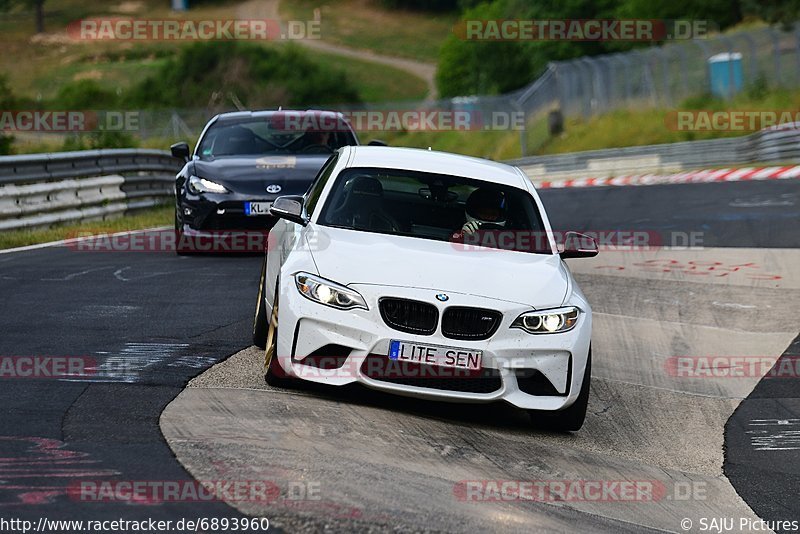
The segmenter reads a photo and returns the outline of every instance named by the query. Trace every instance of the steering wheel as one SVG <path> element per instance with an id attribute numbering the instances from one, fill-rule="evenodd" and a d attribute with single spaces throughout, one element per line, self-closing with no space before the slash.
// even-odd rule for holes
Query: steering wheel
<path id="1" fill-rule="evenodd" d="M 251 132 L 254 139 L 263 143 L 269 147 L 276 149 L 280 148 L 278 145 L 267 139 L 259 135 L 254 132 Z"/>
<path id="2" fill-rule="evenodd" d="M 371 230 L 373 227 L 373 221 L 377 219 L 383 221 L 389 228 L 393 233 L 399 233 L 400 229 L 396 221 L 390 217 L 382 213 L 378 212 L 372 212 L 369 217 L 369 225 Z"/>

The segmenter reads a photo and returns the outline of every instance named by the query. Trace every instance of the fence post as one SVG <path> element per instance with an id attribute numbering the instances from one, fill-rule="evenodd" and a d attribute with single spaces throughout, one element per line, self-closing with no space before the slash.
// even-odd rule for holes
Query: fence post
<path id="1" fill-rule="evenodd" d="M 773 44 L 773 50 L 775 66 L 775 73 L 776 81 L 778 86 L 782 85 L 782 80 L 780 62 L 780 41 L 779 36 L 771 26 L 768 30 L 770 36 Z"/>
<path id="2" fill-rule="evenodd" d="M 672 48 L 677 54 L 679 58 L 679 67 L 681 87 L 681 97 L 685 99 L 689 92 L 687 79 L 688 75 L 688 68 L 686 56 L 686 51 L 684 45 L 679 45 Z"/>
<path id="3" fill-rule="evenodd" d="M 671 104 L 671 93 L 669 83 L 670 83 L 669 68 L 669 61 L 668 54 L 663 46 L 654 49 L 656 54 L 660 55 L 661 59 L 663 88 L 664 93 L 662 101 L 668 106 Z"/>
<path id="4" fill-rule="evenodd" d="M 592 81 L 592 75 L 589 69 L 584 62 L 583 58 L 580 58 L 574 62 L 581 74 L 581 77 L 584 83 L 581 84 L 582 94 L 582 115 L 589 118 L 592 114 L 592 98 L 593 94 Z"/>
<path id="5" fill-rule="evenodd" d="M 710 54 L 709 49 L 707 44 L 700 40 L 692 40 L 691 42 L 700 48 L 703 58 L 703 69 L 705 82 L 705 86 L 706 92 L 710 93 L 711 89 L 711 85 L 709 68 L 708 61 Z"/>
<path id="6" fill-rule="evenodd" d="M 745 33 L 740 36 L 747 42 L 747 44 L 750 50 L 749 66 L 750 74 L 750 83 L 753 83 L 758 77 L 758 54 L 756 45 L 754 40 L 751 35 Z"/>

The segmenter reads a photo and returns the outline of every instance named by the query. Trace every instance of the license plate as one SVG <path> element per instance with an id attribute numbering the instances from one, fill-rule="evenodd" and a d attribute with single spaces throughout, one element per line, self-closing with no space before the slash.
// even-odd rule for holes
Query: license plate
<path id="1" fill-rule="evenodd" d="M 482 351 L 471 349 L 447 347 L 435 345 L 421 344 L 392 340 L 390 343 L 389 360 L 406 361 L 438 366 L 476 370 L 481 369 Z"/>
<path id="2" fill-rule="evenodd" d="M 244 202 L 244 209 L 246 216 L 252 216 L 269 215 L 269 208 L 271 207 L 271 203 L 267 202 Z"/>

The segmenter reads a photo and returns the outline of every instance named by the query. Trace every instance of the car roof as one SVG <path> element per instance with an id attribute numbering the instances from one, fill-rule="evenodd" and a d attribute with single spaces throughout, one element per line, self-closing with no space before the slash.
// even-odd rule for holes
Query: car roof
<path id="1" fill-rule="evenodd" d="M 484 159 L 438 151 L 409 148 L 366 146 L 350 147 L 351 155 L 347 167 L 370 167 L 399 169 L 458 176 L 486 181 L 502 185 L 525 189 L 524 178 L 516 168 L 508 165 Z"/>
<path id="2" fill-rule="evenodd" d="M 303 110 L 282 109 L 278 110 L 267 110 L 245 111 L 240 111 L 220 113 L 216 117 L 217 120 L 229 120 L 253 118 L 269 118 L 276 114 L 290 114 L 295 115 L 312 114 L 320 116 L 326 116 L 335 117 L 341 119 L 346 119 L 342 113 L 328 110 L 311 110 L 313 109 Z"/>

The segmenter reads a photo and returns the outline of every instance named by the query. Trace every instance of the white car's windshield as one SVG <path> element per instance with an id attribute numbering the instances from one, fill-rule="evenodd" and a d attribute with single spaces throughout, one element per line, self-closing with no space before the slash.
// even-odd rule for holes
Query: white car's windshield
<path id="1" fill-rule="evenodd" d="M 530 194 L 522 189 L 456 176 L 380 168 L 352 168 L 344 171 L 338 176 L 321 212 L 319 224 L 367 232 L 407 236 L 433 240 L 457 242 L 468 245 L 547 254 L 552 253 L 536 204 Z"/>

